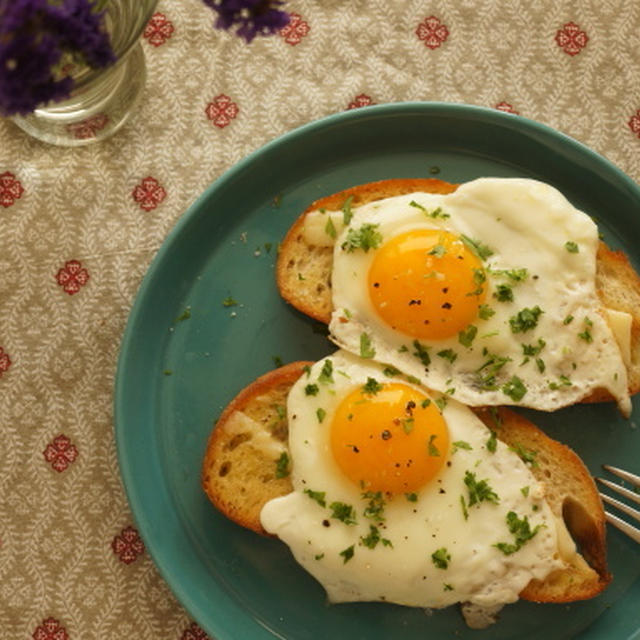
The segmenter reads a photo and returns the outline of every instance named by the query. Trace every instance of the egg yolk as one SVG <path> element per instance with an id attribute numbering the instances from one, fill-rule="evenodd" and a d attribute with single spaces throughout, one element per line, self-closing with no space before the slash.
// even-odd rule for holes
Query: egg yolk
<path id="1" fill-rule="evenodd" d="M 459 237 L 447 231 L 430 229 L 422 229 L 406 232 L 392 238 L 377 250 L 368 273 L 368 284 L 371 302 L 379 316 L 394 329 L 414 338 L 441 339 L 450 337 L 465 329 L 477 316 L 479 307 L 486 297 L 486 275 L 481 262 Z"/>
<path id="2" fill-rule="evenodd" d="M 368 393 L 364 387 L 354 390 L 341 401 L 333 418 L 330 434 L 331 449 L 338 466 L 346 476 L 364 490 L 398 493 L 417 491 L 434 477 L 445 463 L 449 448 L 449 435 L 446 422 L 432 400 L 423 393 L 407 385 L 398 383 L 383 384 L 376 393 Z"/>

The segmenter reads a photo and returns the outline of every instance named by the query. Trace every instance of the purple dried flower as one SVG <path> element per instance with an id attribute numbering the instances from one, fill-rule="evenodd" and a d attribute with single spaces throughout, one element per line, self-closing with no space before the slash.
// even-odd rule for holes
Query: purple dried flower
<path id="1" fill-rule="evenodd" d="M 287 25 L 290 19 L 289 14 L 276 8 L 284 4 L 283 0 L 204 0 L 205 4 L 212 8 L 218 15 L 215 25 L 216 28 L 228 30 L 237 25 L 236 34 L 246 40 L 246 42 L 251 42 L 256 35 L 269 35 L 275 33 Z"/>
<path id="2" fill-rule="evenodd" d="M 34 110 L 37 106 L 68 97 L 73 87 L 73 78 L 63 76 L 58 68 L 64 52 L 80 58 L 92 67 L 103 67 L 115 61 L 108 34 L 103 29 L 103 12 L 95 12 L 92 0 L 65 0 L 51 4 L 46 0 L 0 0 L 0 115 L 27 114 Z"/>

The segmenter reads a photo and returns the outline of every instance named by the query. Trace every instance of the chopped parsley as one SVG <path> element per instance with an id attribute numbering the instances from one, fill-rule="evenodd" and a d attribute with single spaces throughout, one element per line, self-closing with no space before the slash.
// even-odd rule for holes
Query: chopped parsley
<path id="1" fill-rule="evenodd" d="M 473 325 L 469 325 L 466 329 L 459 332 L 458 335 L 458 339 L 459 343 L 468 348 L 470 348 L 477 334 L 477 327 Z"/>
<path id="2" fill-rule="evenodd" d="M 481 502 L 486 501 L 495 504 L 499 504 L 499 497 L 493 490 L 488 483 L 486 479 L 477 481 L 475 473 L 468 471 L 465 472 L 464 482 L 468 490 L 469 496 L 469 507 Z"/>
<path id="3" fill-rule="evenodd" d="M 538 369 L 540 373 L 544 372 L 546 368 L 545 361 L 540 358 L 536 358 L 535 362 Z"/>
<path id="4" fill-rule="evenodd" d="M 362 494 L 362 498 L 369 501 L 367 506 L 364 511 L 364 516 L 370 519 L 380 521 L 384 521 L 384 513 L 385 501 L 382 492 L 367 491 Z"/>
<path id="5" fill-rule="evenodd" d="M 458 449 L 471 450 L 472 450 L 472 446 L 467 442 L 465 441 L 459 440 L 452 443 L 453 449 L 453 453 L 455 453 Z"/>
<path id="6" fill-rule="evenodd" d="M 523 333 L 536 327 L 541 314 L 544 313 L 537 304 L 534 308 L 525 308 L 521 310 L 515 315 L 510 318 L 509 322 L 513 333 Z"/>
<path id="7" fill-rule="evenodd" d="M 411 493 L 405 493 L 405 495 L 406 499 L 410 502 L 417 502 L 418 498 L 418 497 L 417 493 L 413 492 Z"/>
<path id="8" fill-rule="evenodd" d="M 589 343 L 593 342 L 593 338 L 589 328 L 592 327 L 593 323 L 588 317 L 585 317 L 584 322 L 586 326 L 585 331 L 578 333 L 578 337 L 585 341 Z"/>
<path id="9" fill-rule="evenodd" d="M 486 282 L 486 272 L 482 269 L 473 269 L 473 279 L 476 289 L 466 294 L 467 296 L 478 295 L 478 296 L 483 293 L 483 289 L 482 285 Z"/>
<path id="10" fill-rule="evenodd" d="M 565 375 L 561 375 L 557 381 L 551 381 L 548 385 L 550 390 L 557 390 L 563 387 L 568 387 L 573 385 L 570 379 Z"/>
<path id="11" fill-rule="evenodd" d="M 492 296 L 501 302 L 511 302 L 514 300 L 513 291 L 511 285 L 505 284 L 500 284 L 496 286 L 496 290 Z"/>
<path id="12" fill-rule="evenodd" d="M 410 207 L 411 206 L 417 208 L 426 213 L 427 213 L 427 209 L 425 207 L 413 200 L 409 202 Z"/>
<path id="13" fill-rule="evenodd" d="M 415 420 L 414 418 L 410 417 L 411 418 L 402 419 L 401 421 L 404 432 L 408 435 L 409 434 L 413 431 Z"/>
<path id="14" fill-rule="evenodd" d="M 357 523 L 355 517 L 355 511 L 352 506 L 342 502 L 332 502 L 329 506 L 332 512 L 331 517 L 340 521 L 348 525 L 352 525 Z"/>
<path id="15" fill-rule="evenodd" d="M 498 388 L 496 378 L 497 375 L 505 364 L 511 361 L 511 358 L 505 357 L 490 353 L 487 350 L 484 354 L 488 358 L 476 371 L 479 385 L 482 390 L 494 390 Z"/>
<path id="16" fill-rule="evenodd" d="M 440 412 L 443 412 L 447 405 L 447 399 L 445 396 L 441 396 L 437 398 L 434 401 Z"/>
<path id="17" fill-rule="evenodd" d="M 441 207 L 437 207 L 437 208 L 430 212 L 425 212 L 427 216 L 433 219 L 446 219 L 450 218 L 450 214 L 443 212 Z"/>
<path id="18" fill-rule="evenodd" d="M 521 488 L 521 492 L 524 497 L 528 497 L 530 489 L 529 486 L 526 486 Z"/>
<path id="19" fill-rule="evenodd" d="M 370 336 L 366 332 L 362 332 L 360 336 L 360 356 L 363 358 L 370 359 L 374 357 L 376 353 L 375 349 L 372 344 Z"/>
<path id="20" fill-rule="evenodd" d="M 451 560 L 451 557 L 446 548 L 443 547 L 432 553 L 431 557 L 432 561 L 436 568 L 443 569 L 447 569 L 448 565 Z"/>
<path id="21" fill-rule="evenodd" d="M 428 444 L 428 452 L 430 456 L 435 457 L 439 457 L 440 453 L 439 449 L 435 446 L 434 441 L 437 437 L 437 435 L 436 434 L 432 434 L 429 439 Z"/>
<path id="22" fill-rule="evenodd" d="M 333 239 L 337 238 L 337 231 L 333 222 L 332 218 L 329 216 L 325 225 L 324 229 L 325 233 Z"/>
<path id="23" fill-rule="evenodd" d="M 495 452 L 497 448 L 497 437 L 495 431 L 492 430 L 489 438 L 486 443 L 486 447 L 489 452 L 494 453 L 496 453 Z"/>
<path id="24" fill-rule="evenodd" d="M 383 387 L 383 385 L 373 378 L 368 376 L 366 384 L 362 388 L 362 393 L 369 395 L 376 395 Z"/>
<path id="25" fill-rule="evenodd" d="M 467 520 L 469 516 L 468 510 L 467 508 L 465 499 L 463 495 L 460 495 L 460 501 L 464 519 Z"/>
<path id="26" fill-rule="evenodd" d="M 567 241 L 564 246 L 566 250 L 570 253 L 578 253 L 579 251 L 579 247 L 576 242 L 572 241 Z"/>
<path id="27" fill-rule="evenodd" d="M 478 315 L 481 319 L 486 320 L 490 318 L 495 314 L 495 310 L 485 304 L 481 304 L 479 307 Z"/>
<path id="28" fill-rule="evenodd" d="M 527 392 L 527 388 L 519 377 L 514 375 L 511 379 L 502 386 L 501 389 L 505 395 L 509 396 L 513 401 L 518 402 L 525 396 Z"/>
<path id="29" fill-rule="evenodd" d="M 351 546 L 347 548 L 340 552 L 339 556 L 343 557 L 343 563 L 346 564 L 349 560 L 353 558 L 355 545 L 351 545 Z"/>
<path id="30" fill-rule="evenodd" d="M 512 269 L 491 270 L 491 274 L 497 276 L 505 276 L 511 280 L 515 282 L 522 282 L 528 278 L 528 270 L 525 268 L 516 268 Z"/>
<path id="31" fill-rule="evenodd" d="M 418 340 L 414 340 L 413 345 L 416 351 L 411 355 L 413 355 L 420 359 L 420 360 L 425 367 L 429 367 L 431 360 L 428 351 L 428 347 L 422 344 Z"/>
<path id="32" fill-rule="evenodd" d="M 525 515 L 521 520 L 514 511 L 509 511 L 506 517 L 507 526 L 510 532 L 514 537 L 514 543 L 508 543 L 500 542 L 493 545 L 506 555 L 511 555 L 520 549 L 526 542 L 534 537 L 542 526 L 538 525 L 533 529 L 531 529 L 528 519 Z"/>
<path id="33" fill-rule="evenodd" d="M 378 528 L 373 525 L 370 525 L 369 533 L 366 537 L 364 536 L 360 537 L 360 543 L 370 549 L 374 549 L 380 541 L 384 546 L 393 546 L 390 540 L 381 537 Z"/>
<path id="34" fill-rule="evenodd" d="M 546 343 L 543 339 L 539 338 L 537 345 L 528 344 L 521 343 L 523 350 L 523 356 L 535 356 L 539 354 L 546 345 Z"/>
<path id="35" fill-rule="evenodd" d="M 313 500 L 317 502 L 321 507 L 326 507 L 326 502 L 325 498 L 326 492 L 314 491 L 310 489 L 305 489 L 304 492 L 306 494 Z"/>
<path id="36" fill-rule="evenodd" d="M 482 260 L 485 260 L 493 254 L 493 250 L 486 245 L 479 241 L 474 240 L 463 234 L 460 236 L 462 241 L 476 256 Z"/>
<path id="37" fill-rule="evenodd" d="M 425 409 L 430 406 L 431 402 L 432 401 L 428 398 L 426 398 L 421 402 L 421 406 L 424 410 Z"/>
<path id="38" fill-rule="evenodd" d="M 428 253 L 428 255 L 433 255 L 438 258 L 442 258 L 446 253 L 447 252 L 445 246 L 441 244 L 436 244 Z"/>
<path id="39" fill-rule="evenodd" d="M 352 196 L 347 197 L 343 204 L 341 208 L 343 215 L 343 222 L 346 227 L 350 222 L 353 216 L 353 213 L 351 208 L 351 204 L 353 200 L 353 194 Z"/>
<path id="40" fill-rule="evenodd" d="M 574 316 L 572 315 L 568 315 L 564 318 L 563 323 L 564 325 L 568 325 L 569 324 L 574 320 Z"/>
<path id="41" fill-rule="evenodd" d="M 318 381 L 325 384 L 334 383 L 333 374 L 333 365 L 331 359 L 325 359 L 321 372 L 318 378 Z"/>
<path id="42" fill-rule="evenodd" d="M 231 296 L 227 296 L 227 297 L 223 299 L 222 304 L 224 307 L 228 307 L 237 306 L 238 302 L 232 297 Z"/>
<path id="43" fill-rule="evenodd" d="M 290 474 L 289 465 L 289 457 L 286 451 L 283 451 L 279 457 L 276 462 L 276 470 L 275 474 L 276 478 L 282 478 L 286 477 Z"/>
<path id="44" fill-rule="evenodd" d="M 319 424 L 320 422 L 321 424 L 326 416 L 326 411 L 322 408 L 318 408 L 316 412 L 317 417 Z"/>
<path id="45" fill-rule="evenodd" d="M 457 357 L 457 353 L 451 349 L 448 349 L 437 352 L 437 356 L 447 360 L 451 363 L 455 361 Z"/>
<path id="46" fill-rule="evenodd" d="M 400 370 L 390 365 L 387 365 L 383 370 L 383 374 L 388 377 L 393 377 L 398 375 L 402 372 Z"/>
<path id="47" fill-rule="evenodd" d="M 517 443 L 508 448 L 517 454 L 525 463 L 529 463 L 533 466 L 537 466 L 536 456 L 538 452 L 534 450 L 525 448 L 525 447 L 518 443 Z"/>
<path id="48" fill-rule="evenodd" d="M 346 240 L 342 245 L 342 249 L 348 252 L 352 252 L 358 249 L 362 249 L 366 253 L 371 249 L 377 248 L 381 243 L 383 238 L 377 229 L 380 225 L 369 223 L 365 223 L 357 230 L 349 228 Z"/>
<path id="49" fill-rule="evenodd" d="M 307 384 L 305 388 L 305 395 L 310 396 L 314 396 L 318 394 L 319 390 L 319 386 L 316 384 Z"/>

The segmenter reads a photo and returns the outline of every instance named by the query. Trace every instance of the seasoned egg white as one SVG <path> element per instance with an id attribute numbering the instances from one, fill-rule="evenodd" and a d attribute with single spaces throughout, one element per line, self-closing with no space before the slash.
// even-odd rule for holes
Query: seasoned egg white
<path id="1" fill-rule="evenodd" d="M 394 365 L 427 385 L 472 406 L 512 404 L 551 411 L 577 402 L 599 387 L 609 391 L 627 416 L 630 410 L 626 370 L 620 350 L 596 292 L 595 282 L 598 229 L 590 217 L 574 208 L 560 192 L 549 185 L 529 179 L 482 178 L 464 184 L 448 195 L 417 193 L 390 198 L 360 206 L 335 241 L 332 278 L 333 313 L 330 325 L 331 338 L 337 345 L 352 352 Z"/>
<path id="2" fill-rule="evenodd" d="M 382 601 L 425 607 L 443 607 L 456 602 L 471 602 L 485 607 L 512 602 L 532 578 L 542 579 L 551 571 L 564 565 L 559 558 L 556 523 L 539 484 L 519 456 L 498 440 L 468 408 L 439 394 L 431 394 L 388 367 L 339 351 L 314 365 L 292 388 L 287 403 L 293 493 L 267 502 L 260 515 L 264 529 L 282 539 L 290 548 L 297 561 L 323 585 L 331 602 Z M 381 399 L 406 390 L 414 398 L 396 412 Z M 370 416 L 370 431 L 358 432 L 362 424 L 349 431 L 349 421 L 356 423 L 360 415 Z M 346 467 L 339 461 L 343 449 L 351 458 Z M 401 449 L 413 437 L 413 452 Z M 526 534 L 518 544 L 515 529 Z M 375 456 L 362 464 L 357 456 Z"/>

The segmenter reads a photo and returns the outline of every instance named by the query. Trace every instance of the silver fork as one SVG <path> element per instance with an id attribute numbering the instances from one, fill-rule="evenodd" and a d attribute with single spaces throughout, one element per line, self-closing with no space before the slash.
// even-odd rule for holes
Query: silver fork
<path id="1" fill-rule="evenodd" d="M 608 522 L 629 536 L 636 542 L 640 543 L 640 530 L 614 514 L 605 511 L 605 516 Z M 640 522 L 640 511 L 633 508 L 621 501 L 600 492 L 600 496 L 603 502 L 612 506 L 639 522 Z M 634 491 L 621 486 L 604 478 L 597 477 L 596 480 L 620 495 L 640 505 L 640 495 Z M 640 476 L 631 473 L 616 467 L 608 465 L 603 465 L 604 469 L 613 474 L 637 488 L 640 488 Z"/>

